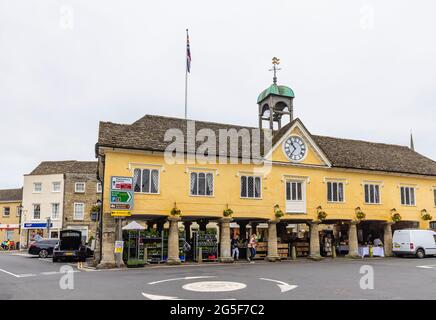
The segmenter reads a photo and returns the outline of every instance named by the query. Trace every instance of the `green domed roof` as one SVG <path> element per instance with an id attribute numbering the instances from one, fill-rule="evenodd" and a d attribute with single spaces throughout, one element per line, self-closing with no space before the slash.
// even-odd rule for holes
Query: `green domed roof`
<path id="1" fill-rule="evenodd" d="M 293 98 L 295 97 L 294 93 L 292 89 L 288 87 L 280 85 L 272 84 L 272 85 L 263 91 L 262 92 L 258 97 L 257 102 L 258 103 L 263 100 L 268 96 L 272 94 L 275 95 L 284 96 Z"/>

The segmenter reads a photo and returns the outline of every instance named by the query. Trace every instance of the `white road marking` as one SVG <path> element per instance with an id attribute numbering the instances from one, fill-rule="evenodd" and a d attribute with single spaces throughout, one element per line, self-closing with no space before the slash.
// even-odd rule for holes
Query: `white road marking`
<path id="1" fill-rule="evenodd" d="M 426 265 L 422 266 L 416 266 L 417 268 L 430 269 L 436 269 L 436 265 Z"/>
<path id="2" fill-rule="evenodd" d="M 19 278 L 32 277 L 37 275 L 34 274 L 22 274 L 18 275 Z"/>
<path id="3" fill-rule="evenodd" d="M 200 282 L 196 282 L 183 285 L 182 288 L 186 290 L 198 292 L 224 292 L 240 290 L 246 288 L 246 284 L 237 282 L 223 281 L 204 281 Z"/>
<path id="4" fill-rule="evenodd" d="M 192 276 L 190 277 L 174 278 L 162 280 L 152 282 L 148 283 L 150 285 L 167 282 L 171 281 L 186 280 L 200 279 L 209 278 L 214 278 L 217 276 Z"/>
<path id="5" fill-rule="evenodd" d="M 298 287 L 297 285 L 291 285 L 282 281 L 272 279 L 264 278 L 260 278 L 258 279 L 263 280 L 277 283 L 277 284 L 281 291 L 281 293 L 289 291 L 294 289 Z"/>
<path id="6" fill-rule="evenodd" d="M 19 275 L 17 275 L 8 271 L 1 269 L 0 270 L 0 271 L 15 277 L 19 278 Z"/>
<path id="7" fill-rule="evenodd" d="M 159 295 L 155 295 L 144 293 L 142 293 L 143 296 L 151 300 L 183 300 L 177 297 L 167 296 Z"/>

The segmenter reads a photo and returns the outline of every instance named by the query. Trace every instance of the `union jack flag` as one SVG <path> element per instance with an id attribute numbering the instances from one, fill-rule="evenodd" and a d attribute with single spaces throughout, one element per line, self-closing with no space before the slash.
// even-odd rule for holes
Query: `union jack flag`
<path id="1" fill-rule="evenodd" d="M 186 30 L 187 34 L 187 56 L 186 60 L 187 64 L 187 70 L 190 74 L 191 61 L 191 57 L 190 46 L 189 38 L 188 29 Z"/>

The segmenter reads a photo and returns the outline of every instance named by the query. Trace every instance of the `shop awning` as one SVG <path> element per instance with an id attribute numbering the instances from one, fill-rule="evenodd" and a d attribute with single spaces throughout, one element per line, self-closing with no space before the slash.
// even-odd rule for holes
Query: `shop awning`
<path id="1" fill-rule="evenodd" d="M 145 230 L 146 228 L 142 226 L 138 223 L 135 221 L 130 222 L 128 225 L 127 225 L 123 227 L 122 226 L 122 230 Z"/>

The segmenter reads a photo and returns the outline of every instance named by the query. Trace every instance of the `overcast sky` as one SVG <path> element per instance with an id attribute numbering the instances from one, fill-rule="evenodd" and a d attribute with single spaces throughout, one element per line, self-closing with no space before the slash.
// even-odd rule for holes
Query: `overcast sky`
<path id="1" fill-rule="evenodd" d="M 155 114 L 184 117 L 185 29 L 190 28 L 192 68 L 189 78 L 189 118 L 203 120 L 257 126 L 257 95 L 272 82 L 270 67 L 273 55 L 282 59 L 278 82 L 291 87 L 295 92 L 295 113 L 312 133 L 404 145 L 408 145 L 412 128 L 417 151 L 436 160 L 436 63 L 435 20 L 436 5 L 434 1 L 366 0 L 258 1 L 135 1 L 81 0 L 62 1 L 0 0 L 0 188 L 21 187 L 24 175 L 44 160 L 93 160 L 99 120 L 129 124 L 146 114 Z"/>

